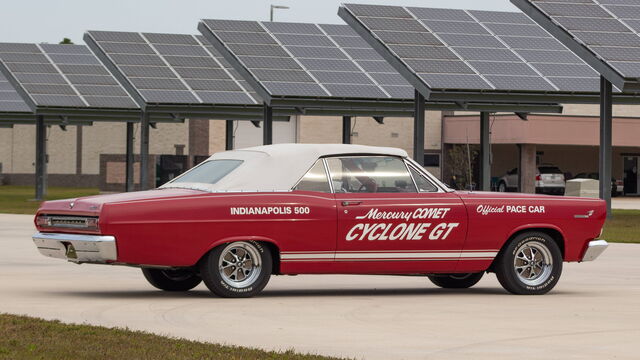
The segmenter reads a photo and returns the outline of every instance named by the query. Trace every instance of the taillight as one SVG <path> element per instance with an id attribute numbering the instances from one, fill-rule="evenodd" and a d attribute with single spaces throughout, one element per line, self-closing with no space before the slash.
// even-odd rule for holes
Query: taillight
<path id="1" fill-rule="evenodd" d="M 99 218 L 95 217 L 60 215 L 39 215 L 36 219 L 36 225 L 40 227 L 53 228 L 75 229 L 93 231 L 99 231 Z"/>
<path id="2" fill-rule="evenodd" d="M 536 177 L 536 181 L 541 181 L 541 175 L 537 175 Z"/>
<path id="3" fill-rule="evenodd" d="M 94 230 L 98 231 L 99 229 L 99 219 L 97 218 L 87 218 L 86 221 L 86 226 L 88 230 Z"/>
<path id="4" fill-rule="evenodd" d="M 46 216 L 41 215 L 36 217 L 36 225 L 42 227 L 52 226 L 51 225 L 50 218 Z"/>

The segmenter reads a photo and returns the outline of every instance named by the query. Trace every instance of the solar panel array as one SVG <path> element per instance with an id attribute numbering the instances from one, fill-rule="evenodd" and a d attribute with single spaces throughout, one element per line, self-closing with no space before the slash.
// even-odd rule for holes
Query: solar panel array
<path id="1" fill-rule="evenodd" d="M 0 112 L 31 112 L 31 110 L 13 86 L 0 71 Z"/>
<path id="2" fill-rule="evenodd" d="M 203 20 L 200 29 L 211 42 L 222 44 L 233 56 L 239 66 L 248 71 L 271 96 L 325 97 L 399 99 L 411 99 L 415 96 L 413 87 L 360 37 L 348 25 L 325 25 L 319 24 L 263 22 L 223 20 Z"/>
<path id="3" fill-rule="evenodd" d="M 532 0 L 526 0 L 550 18 L 555 23 L 560 26 L 595 54 L 604 60 L 625 78 L 640 78 L 640 25 L 640 2 L 636 0 L 574 0 L 568 1 L 556 0 L 552 1 Z"/>
<path id="4" fill-rule="evenodd" d="M 0 43 L 0 57 L 7 70 L 36 106 L 72 107 L 85 108 L 117 108 L 134 109 L 138 107 L 129 95 L 85 45 L 36 44 L 14 43 Z"/>
<path id="5" fill-rule="evenodd" d="M 89 31 L 85 39 L 90 46 L 95 45 L 94 50 L 105 55 L 108 60 L 144 100 L 147 103 L 200 104 L 258 104 L 257 96 L 249 91 L 249 87 L 211 45 L 206 42 L 202 36 L 174 34 L 93 31 Z"/>
<path id="6" fill-rule="evenodd" d="M 357 21 L 367 29 L 373 41 L 381 43 L 390 54 L 400 59 L 405 67 L 431 89 L 445 89 L 554 92 L 597 92 L 599 88 L 599 74 L 526 16 L 520 13 L 370 5 L 346 4 L 341 14 Z"/>

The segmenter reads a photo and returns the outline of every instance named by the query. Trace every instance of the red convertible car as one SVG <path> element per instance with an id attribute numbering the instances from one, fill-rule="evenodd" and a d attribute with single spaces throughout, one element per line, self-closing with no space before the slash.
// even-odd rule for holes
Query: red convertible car
<path id="1" fill-rule="evenodd" d="M 212 292 L 222 297 L 248 297 L 258 294 L 266 285 L 271 275 L 316 274 L 370 274 L 425 275 L 436 285 L 446 288 L 467 288 L 477 283 L 485 272 L 494 272 L 503 287 L 513 294 L 543 294 L 552 289 L 559 280 L 563 263 L 593 260 L 605 250 L 608 242 L 598 239 L 606 217 L 605 203 L 597 199 L 504 193 L 452 191 L 413 161 L 400 149 L 350 145 L 281 144 L 217 153 L 204 162 L 155 190 L 45 202 L 36 214 L 35 222 L 38 232 L 32 237 L 41 254 L 74 262 L 137 266 L 153 286 L 166 291 L 188 291 L 203 281 Z"/>

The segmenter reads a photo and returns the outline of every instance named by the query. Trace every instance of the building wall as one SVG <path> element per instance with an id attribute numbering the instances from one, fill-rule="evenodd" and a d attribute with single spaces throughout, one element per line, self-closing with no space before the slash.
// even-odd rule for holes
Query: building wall
<path id="1" fill-rule="evenodd" d="M 78 181 L 87 181 L 87 176 L 92 176 L 91 184 L 98 183 L 96 178 L 100 173 L 100 154 L 120 155 L 125 153 L 126 133 L 126 123 L 101 123 L 97 122 L 90 126 L 82 126 L 82 173 L 85 177 L 77 177 Z M 15 175 L 10 178 L 20 183 L 32 182 L 35 154 L 35 127 L 31 125 L 20 125 L 10 129 L 0 129 L 0 161 L 3 165 L 2 173 Z M 287 122 L 274 122 L 274 143 L 340 143 L 342 138 L 342 117 L 324 117 L 298 116 Z M 358 144 L 399 147 L 411 154 L 413 146 L 413 125 L 412 118 L 384 118 L 384 124 L 379 124 L 369 117 L 357 117 L 352 120 L 353 135 L 352 142 Z M 48 171 L 54 180 L 54 175 L 64 175 L 64 184 L 72 183 L 76 172 L 76 155 L 77 127 L 71 126 L 67 127 L 67 131 L 63 131 L 57 126 L 52 126 L 47 129 L 49 162 Z M 157 123 L 157 129 L 150 129 L 150 154 L 176 154 L 176 146 L 182 147 L 184 155 L 189 153 L 189 125 L 188 120 L 184 123 Z M 234 121 L 234 149 L 262 145 L 262 128 L 256 128 L 250 121 Z M 425 149 L 439 152 L 441 133 L 441 113 L 430 111 L 426 113 Z M 225 120 L 211 120 L 207 132 L 210 153 L 223 151 L 225 147 Z M 140 124 L 134 124 L 134 153 L 139 154 L 139 144 Z M 435 176 L 440 176 L 439 167 L 430 169 Z"/>
<path id="2" fill-rule="evenodd" d="M 599 104 L 563 104 L 563 114 L 568 115 L 589 115 L 598 116 L 600 112 L 599 111 Z M 613 110 L 613 116 L 627 116 L 636 117 L 640 116 L 640 105 L 614 105 Z"/>
<path id="3" fill-rule="evenodd" d="M 0 164 L 2 164 L 2 169 L 0 169 L 1 172 L 6 173 L 13 172 L 13 161 L 15 156 L 14 152 L 14 148 L 15 134 L 16 127 L 12 128 L 0 128 Z"/>

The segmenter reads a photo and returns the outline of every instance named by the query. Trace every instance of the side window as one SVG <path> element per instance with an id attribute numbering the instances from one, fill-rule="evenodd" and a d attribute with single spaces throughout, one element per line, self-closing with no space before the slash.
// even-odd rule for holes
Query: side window
<path id="1" fill-rule="evenodd" d="M 419 192 L 437 192 L 438 188 L 422 174 L 417 171 L 413 166 L 409 166 L 410 171 L 417 186 Z"/>
<path id="2" fill-rule="evenodd" d="M 417 192 L 410 175 L 402 159 L 393 157 L 378 156 L 364 157 L 355 157 L 350 157 L 328 158 L 327 162 L 335 193 L 384 193 Z"/>
<path id="3" fill-rule="evenodd" d="M 312 191 L 330 193 L 330 187 L 325 170 L 323 160 L 318 160 L 314 166 L 306 173 L 293 190 L 308 191 Z"/>

